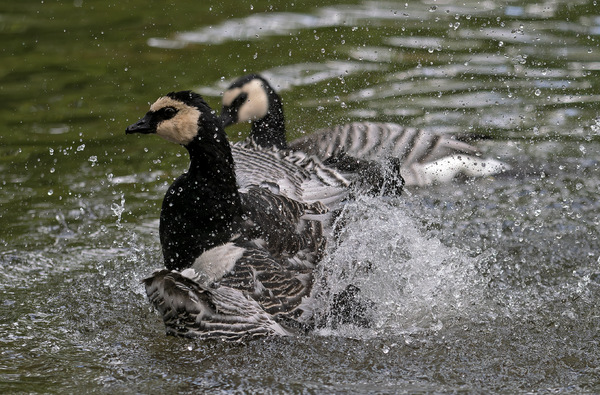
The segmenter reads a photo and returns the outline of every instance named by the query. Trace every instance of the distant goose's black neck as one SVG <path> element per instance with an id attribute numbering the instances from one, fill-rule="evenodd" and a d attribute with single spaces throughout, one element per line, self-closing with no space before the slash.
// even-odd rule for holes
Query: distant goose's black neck
<path id="1" fill-rule="evenodd" d="M 288 145 L 286 139 L 285 121 L 284 117 L 282 100 L 272 89 L 269 96 L 269 108 L 267 113 L 263 118 L 253 121 L 251 131 L 251 137 L 259 146 L 267 148 L 276 147 L 280 149 L 287 149 Z"/>

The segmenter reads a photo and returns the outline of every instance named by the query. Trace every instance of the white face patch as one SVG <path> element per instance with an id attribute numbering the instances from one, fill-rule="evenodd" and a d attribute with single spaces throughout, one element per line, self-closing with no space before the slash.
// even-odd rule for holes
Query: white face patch
<path id="1" fill-rule="evenodd" d="M 244 248 L 236 246 L 230 242 L 206 251 L 196 259 L 191 268 L 197 272 L 199 277 L 205 278 L 210 283 L 217 281 L 233 269 L 236 263 L 242 256 L 245 251 Z"/>
<path id="2" fill-rule="evenodd" d="M 247 93 L 247 100 L 242 104 L 238 110 L 238 123 L 246 122 L 260 119 L 266 116 L 269 108 L 268 96 L 264 85 L 262 81 L 258 79 L 254 79 L 238 88 L 234 88 L 225 92 L 223 96 L 223 104 L 226 106 L 230 106 L 233 101 L 242 93 Z"/>
<path id="3" fill-rule="evenodd" d="M 150 106 L 150 111 L 156 111 L 165 107 L 173 107 L 179 111 L 173 118 L 160 122 L 157 126 L 157 134 L 169 141 L 179 144 L 185 145 L 192 141 L 198 132 L 198 121 L 201 117 L 201 113 L 197 108 L 190 106 L 166 96 L 160 98 Z"/>

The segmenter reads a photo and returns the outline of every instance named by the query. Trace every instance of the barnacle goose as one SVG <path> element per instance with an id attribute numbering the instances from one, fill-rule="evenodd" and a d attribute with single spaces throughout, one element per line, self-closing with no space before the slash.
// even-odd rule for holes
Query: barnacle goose
<path id="1" fill-rule="evenodd" d="M 316 156 L 326 163 L 334 165 L 341 170 L 350 168 L 355 164 L 367 164 L 376 161 L 391 160 L 407 185 L 427 185 L 436 182 L 448 182 L 461 173 L 471 177 L 486 176 L 498 173 L 506 169 L 507 165 L 493 158 L 481 158 L 479 150 L 475 147 L 446 135 L 390 123 L 358 122 L 321 129 L 287 144 L 286 140 L 282 100 L 266 79 L 255 73 L 238 79 L 224 92 L 222 118 L 225 126 L 235 123 L 252 122 L 251 138 L 258 144 L 264 146 L 274 145 L 281 148 L 288 147 L 293 150 Z"/>
<path id="2" fill-rule="evenodd" d="M 319 201 L 300 201 L 281 193 L 278 182 L 290 184 L 287 190 L 296 195 L 306 194 L 302 187 L 319 183 L 298 171 L 295 177 L 263 174 L 264 185 L 253 185 L 260 178 L 255 174 L 247 175 L 245 185 L 238 187 L 234 157 L 220 120 L 198 94 L 188 91 L 168 93 L 153 103 L 144 118 L 126 128 L 126 133 L 156 134 L 169 141 L 183 145 L 190 154 L 190 169 L 176 179 L 167 191 L 161 209 L 159 232 L 166 269 L 158 271 L 144 281 L 149 299 L 162 316 L 168 334 L 203 338 L 216 337 L 230 340 L 269 335 L 286 335 L 313 325 L 311 293 L 314 267 L 319 261 L 326 245 L 321 216 L 326 215 L 328 208 Z M 334 195 L 344 188 L 333 187 Z M 282 160 L 285 167 L 295 162 Z M 267 154 L 268 150 L 249 153 Z"/>

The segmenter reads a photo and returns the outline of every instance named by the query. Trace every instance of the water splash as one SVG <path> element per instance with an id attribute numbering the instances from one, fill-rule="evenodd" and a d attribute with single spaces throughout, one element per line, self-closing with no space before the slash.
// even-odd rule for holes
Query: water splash
<path id="1" fill-rule="evenodd" d="M 117 217 L 116 224 L 118 229 L 122 229 L 123 224 L 122 226 L 121 222 L 122 218 L 122 213 L 124 212 L 125 208 L 125 200 L 124 193 L 121 193 L 120 200 L 120 204 L 116 203 L 111 204 L 111 209 L 116 217 Z"/>
<path id="2" fill-rule="evenodd" d="M 476 268 L 485 257 L 473 258 L 460 249 L 445 246 L 437 239 L 428 235 L 422 230 L 401 201 L 362 197 L 345 207 L 343 218 L 347 224 L 339 238 L 339 243 L 322 263 L 320 276 L 333 295 L 342 291 L 350 284 L 359 287 L 362 298 L 373 302 L 371 331 L 357 331 L 347 327 L 339 330 L 339 335 L 391 335 L 424 331 L 440 331 L 449 320 L 472 317 L 480 312 L 485 300 L 485 281 Z M 327 306 L 331 305 L 333 298 L 327 299 Z M 324 333 L 330 333 L 331 321 L 328 329 Z"/>

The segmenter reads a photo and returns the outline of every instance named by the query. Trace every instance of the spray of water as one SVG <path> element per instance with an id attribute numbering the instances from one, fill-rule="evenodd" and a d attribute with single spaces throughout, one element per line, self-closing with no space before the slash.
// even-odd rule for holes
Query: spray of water
<path id="1" fill-rule="evenodd" d="M 400 200 L 382 200 L 382 198 L 361 197 L 355 201 L 347 204 L 341 217 L 345 224 L 337 242 L 321 265 L 316 292 L 328 294 L 321 301 L 324 316 L 330 317 L 336 295 L 351 284 L 360 290 L 360 299 L 369 306 L 370 329 L 358 332 L 353 325 L 337 326 L 330 320 L 324 332 L 330 333 L 333 327 L 337 335 L 354 335 L 358 333 L 369 336 L 411 333 L 421 331 L 438 331 L 451 319 L 471 317 L 484 307 L 486 282 L 477 269 L 483 256 L 474 258 L 457 248 L 445 246 L 437 238 L 430 236 L 417 225 L 417 221 Z"/>

